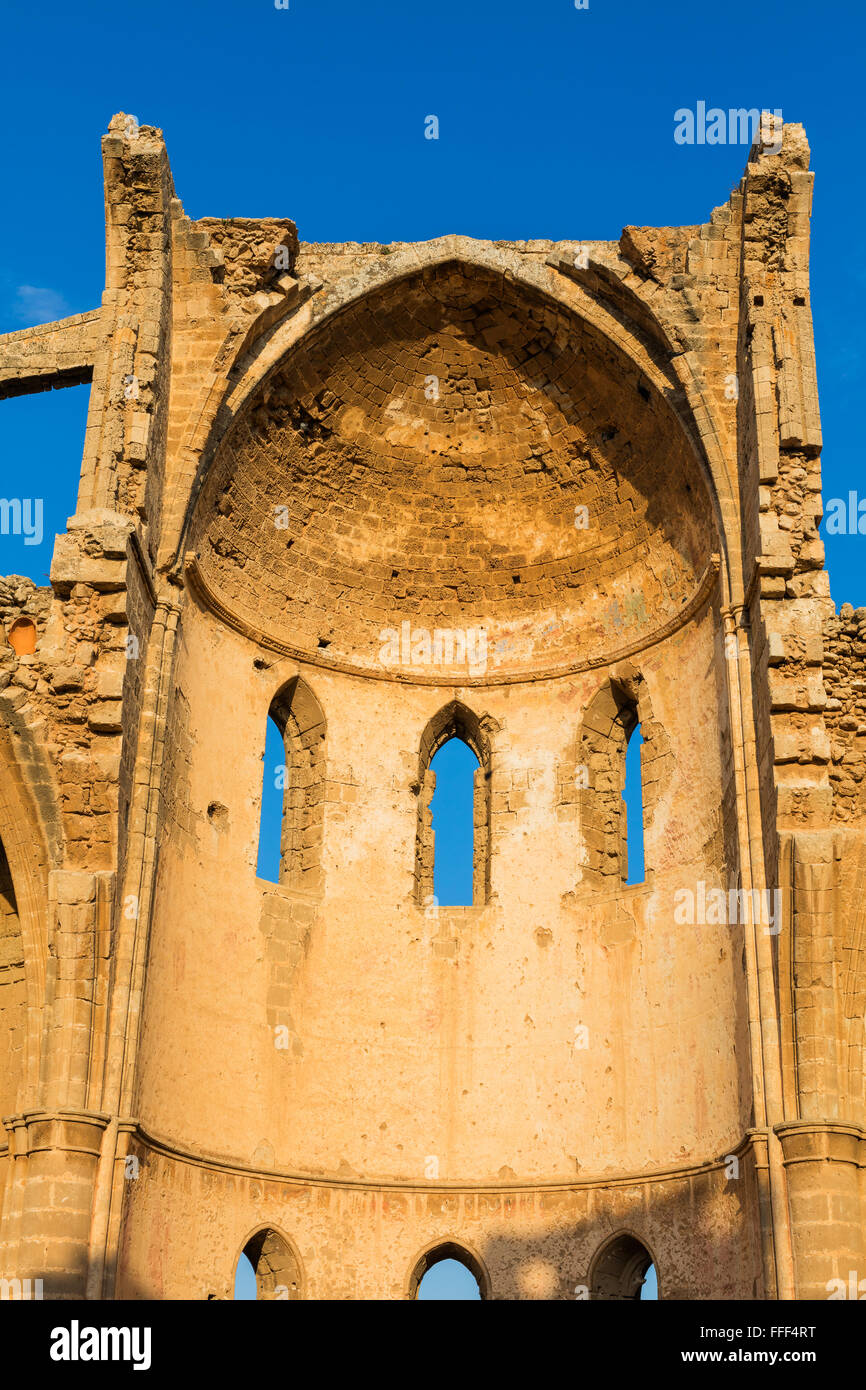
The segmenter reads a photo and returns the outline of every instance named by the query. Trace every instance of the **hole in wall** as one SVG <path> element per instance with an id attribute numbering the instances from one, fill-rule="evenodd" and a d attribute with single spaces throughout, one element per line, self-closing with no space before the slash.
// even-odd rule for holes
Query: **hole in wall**
<path id="1" fill-rule="evenodd" d="M 55 379 L 47 378 L 26 388 L 27 394 L 13 395 L 13 382 L 5 382 L 0 419 L 0 455 L 4 462 L 4 473 L 8 475 L 15 459 L 24 496 L 6 501 L 12 512 L 4 517 L 2 574 L 26 576 L 40 585 L 47 585 L 56 534 L 65 532 L 68 518 L 76 509 L 90 392 L 89 369 L 86 383 L 59 374 Z"/>
<path id="2" fill-rule="evenodd" d="M 35 623 L 28 617 L 20 617 L 14 621 L 8 631 L 7 638 L 9 644 L 19 656 L 32 654 L 36 650 L 37 640 L 37 631 Z"/>

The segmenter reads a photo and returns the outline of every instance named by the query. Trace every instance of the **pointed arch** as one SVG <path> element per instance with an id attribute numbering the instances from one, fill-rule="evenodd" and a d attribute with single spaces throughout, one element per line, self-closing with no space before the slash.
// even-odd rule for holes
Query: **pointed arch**
<path id="1" fill-rule="evenodd" d="M 321 705 L 309 685 L 298 674 L 281 687 L 271 700 L 268 716 L 276 726 L 282 740 L 284 752 L 283 798 L 280 843 L 279 883 L 317 893 L 322 887 L 322 837 L 325 798 L 326 744 L 326 720 Z"/>
<path id="2" fill-rule="evenodd" d="M 646 1276 L 651 1266 L 655 1266 L 658 1275 L 658 1265 L 648 1247 L 628 1230 L 612 1236 L 597 1252 L 592 1262 L 589 1279 L 590 1297 L 592 1301 L 639 1301 Z"/>
<path id="3" fill-rule="evenodd" d="M 256 1301 L 294 1301 L 303 1299 L 301 1262 L 296 1250 L 287 1237 L 275 1227 L 266 1225 L 257 1229 L 245 1241 L 234 1262 L 234 1274 L 242 1255 L 248 1259 L 256 1276 Z"/>
<path id="4" fill-rule="evenodd" d="M 415 899 L 422 906 L 433 896 L 434 848 L 431 802 L 435 786 L 435 775 L 430 765 L 435 753 L 454 736 L 465 742 L 479 760 L 473 781 L 473 906 L 482 906 L 488 901 L 491 893 L 491 816 L 492 740 L 500 727 L 489 715 L 480 716 L 456 698 L 440 709 L 429 721 L 422 734 L 419 749 L 418 777 L 414 789 L 418 799 L 416 842 Z"/>
<path id="5" fill-rule="evenodd" d="M 645 681 L 631 665 L 611 673 L 585 710 L 578 741 L 577 768 L 581 830 L 584 849 L 583 880 L 592 891 L 615 890 L 628 883 L 628 825 L 624 795 L 626 787 L 626 750 L 638 727 L 642 736 L 641 761 L 642 812 L 644 836 L 650 827 L 661 789 L 669 773 L 670 751 L 667 736 L 654 718 Z M 651 867 L 646 863 L 645 878 Z"/>
<path id="6" fill-rule="evenodd" d="M 451 1240 L 439 1240 L 430 1245 L 412 1265 L 406 1287 L 406 1298 L 415 1301 L 422 1280 L 427 1272 L 435 1265 L 445 1260 L 453 1260 L 461 1264 L 470 1271 L 477 1283 L 482 1301 L 488 1301 L 492 1298 L 490 1275 L 479 1254 L 467 1245 Z"/>
<path id="7" fill-rule="evenodd" d="M 715 401 L 687 354 L 682 353 L 673 319 L 661 310 L 662 300 L 657 296 L 651 305 L 624 282 L 621 264 L 604 270 L 608 288 L 601 296 L 575 282 L 571 255 L 553 252 L 545 264 L 516 256 L 512 250 L 464 236 L 449 235 L 426 243 L 411 244 L 323 287 L 312 314 L 290 314 L 268 332 L 248 338 L 249 350 L 236 346 L 237 358 L 220 351 L 203 409 L 194 412 L 182 452 L 184 465 L 172 481 L 161 560 L 179 574 L 190 545 L 194 514 L 208 474 L 229 429 L 266 392 L 272 377 L 306 344 L 330 332 L 343 317 L 386 294 L 398 294 L 419 275 L 455 265 L 474 275 L 506 280 L 520 295 L 571 316 L 577 331 L 591 331 L 645 378 L 659 399 L 668 402 L 703 474 L 722 554 L 722 581 L 726 599 L 732 585 L 740 593 L 743 578 L 730 561 L 728 537 L 736 530 L 737 518 L 734 491 L 720 443 Z M 609 291 L 614 285 L 620 302 L 614 308 Z"/>

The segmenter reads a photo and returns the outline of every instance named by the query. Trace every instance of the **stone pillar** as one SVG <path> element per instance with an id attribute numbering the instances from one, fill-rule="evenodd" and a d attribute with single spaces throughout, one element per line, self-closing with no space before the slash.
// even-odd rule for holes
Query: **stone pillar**
<path id="1" fill-rule="evenodd" d="M 842 1280 L 847 1290 L 852 1270 L 856 1273 L 855 1283 L 866 1278 L 866 1243 L 861 1219 L 860 1190 L 866 1158 L 866 1132 L 861 1126 L 811 1121 L 795 1121 L 775 1127 L 782 1145 L 787 1178 L 795 1267 L 797 1299 L 827 1299 L 834 1290 L 831 1280 Z"/>
<path id="2" fill-rule="evenodd" d="M 8 1276 L 41 1281 L 44 1299 L 80 1299 L 84 1297 L 94 1180 L 107 1116 L 91 1112 L 71 1110 L 33 1111 L 11 1118 L 15 1190 L 18 1197 L 16 1269 L 8 1271 Z"/>

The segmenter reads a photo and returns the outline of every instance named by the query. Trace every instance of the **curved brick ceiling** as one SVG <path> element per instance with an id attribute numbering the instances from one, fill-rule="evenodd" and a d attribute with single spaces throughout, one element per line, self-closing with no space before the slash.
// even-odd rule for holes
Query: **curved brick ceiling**
<path id="1" fill-rule="evenodd" d="M 352 306 L 308 337 L 276 370 L 222 441 L 195 511 L 191 539 L 205 582 L 220 602 L 284 644 L 381 670 L 382 630 L 408 621 L 416 629 L 484 627 L 489 670 L 497 674 L 585 660 L 645 639 L 679 612 L 696 587 L 714 544 L 710 504 L 700 469 L 672 410 L 623 354 L 566 310 L 532 299 L 502 278 L 453 265 L 422 272 Z"/>

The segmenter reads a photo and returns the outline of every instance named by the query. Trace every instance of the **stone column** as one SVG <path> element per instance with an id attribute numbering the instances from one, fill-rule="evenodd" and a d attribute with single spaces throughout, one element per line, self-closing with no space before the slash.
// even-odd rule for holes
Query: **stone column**
<path id="1" fill-rule="evenodd" d="M 802 1120 L 776 1126 L 782 1146 L 787 1177 L 798 1299 L 828 1299 L 835 1290 L 836 1296 L 851 1297 L 850 1289 L 866 1278 L 866 1242 L 861 1219 L 860 1190 L 866 1159 L 866 1130 L 859 1126 Z M 842 1295 L 830 1281 L 843 1280 Z M 859 1292 L 866 1296 L 866 1281 Z"/>

